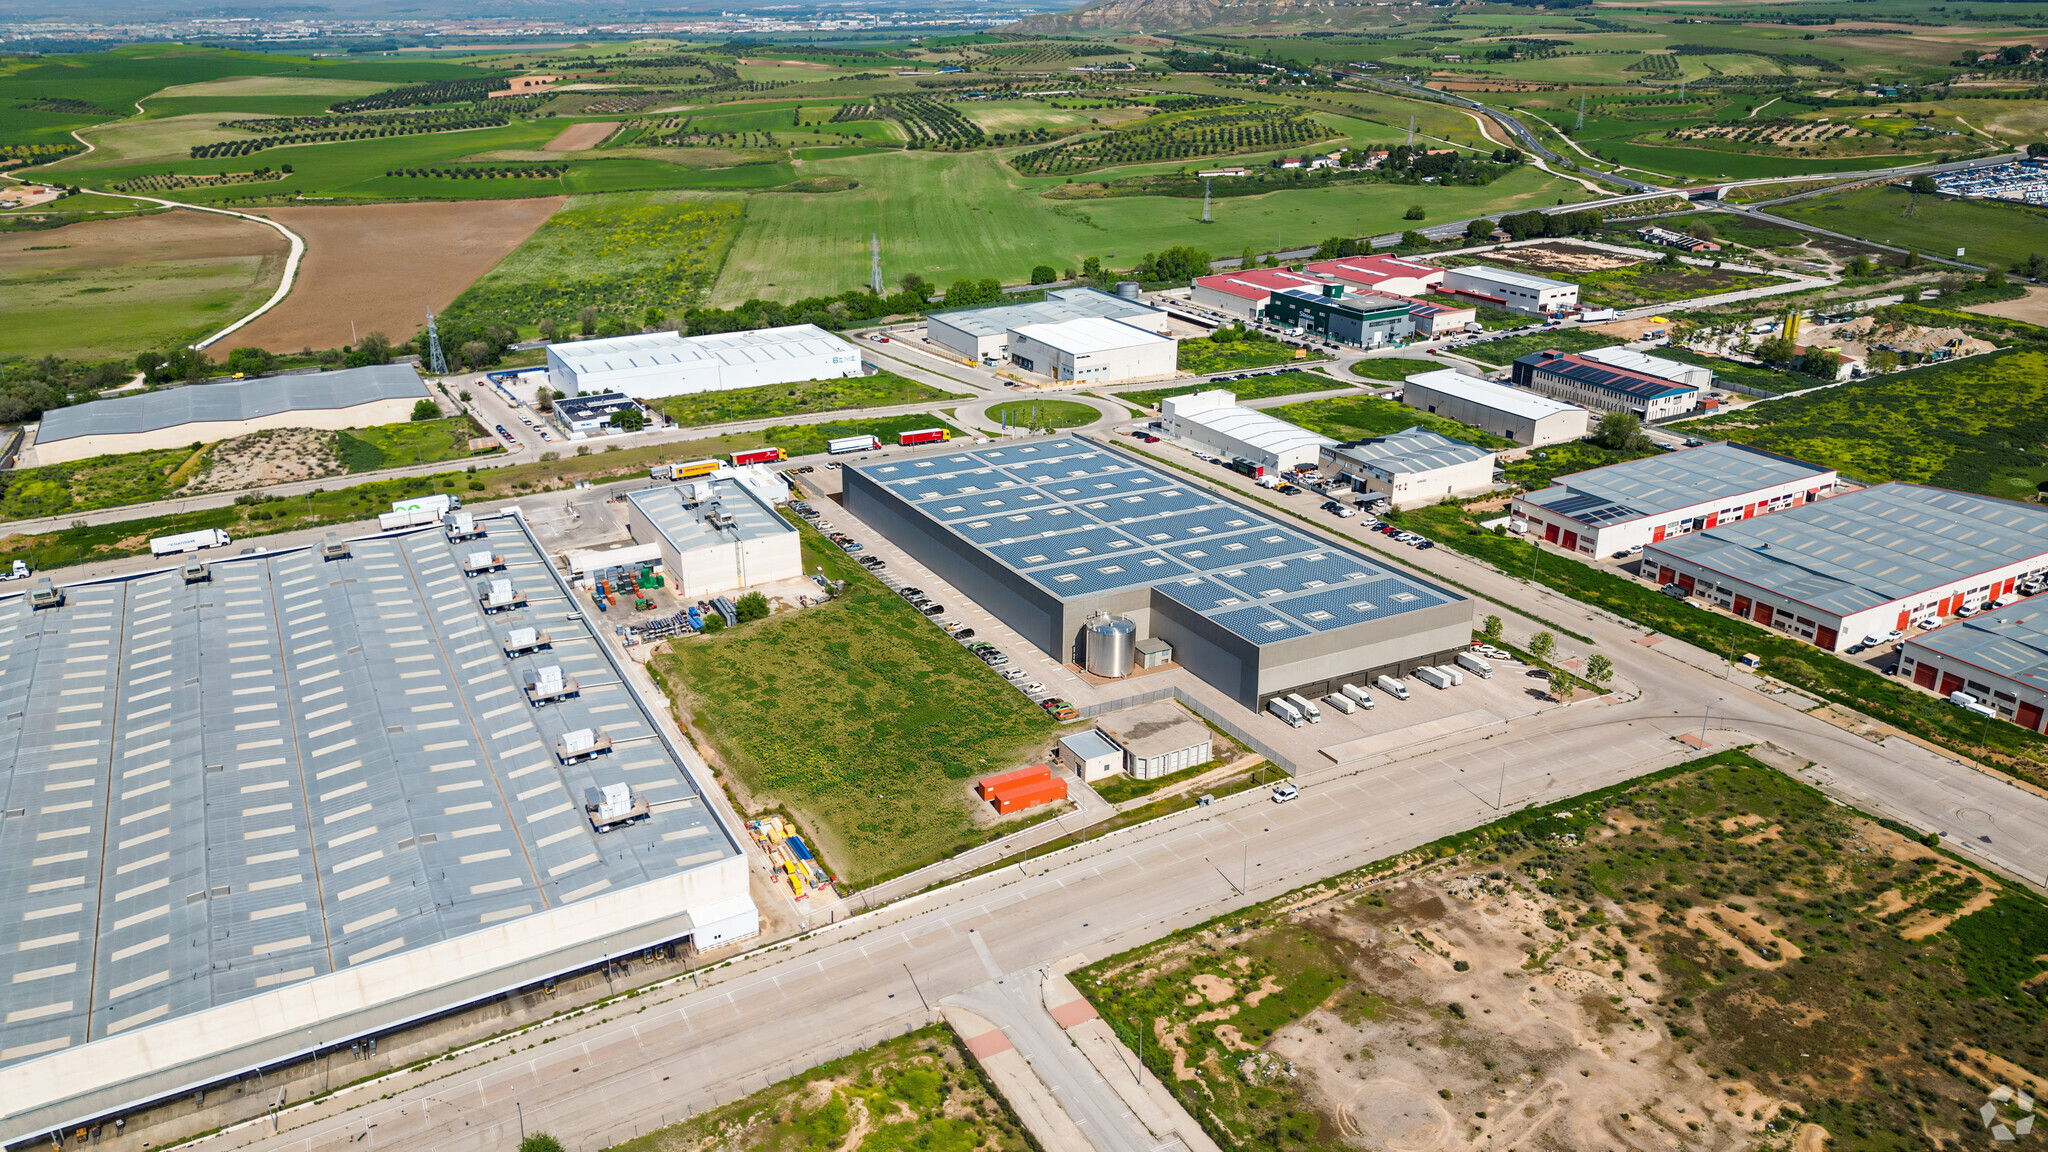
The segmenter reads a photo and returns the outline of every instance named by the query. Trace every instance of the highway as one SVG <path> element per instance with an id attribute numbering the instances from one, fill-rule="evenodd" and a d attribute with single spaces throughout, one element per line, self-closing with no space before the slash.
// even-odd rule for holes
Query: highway
<path id="1" fill-rule="evenodd" d="M 494 1152 L 517 1138 L 518 1124 L 555 1133 L 572 1152 L 587 1152 L 762 1087 L 813 1064 L 925 1022 L 940 1002 L 967 1005 L 997 1021 L 1024 1049 L 1056 1044 L 1008 981 L 1078 953 L 1096 959 L 1246 904 L 1493 819 L 1498 810 L 1562 799 L 1688 759 L 1702 735 L 1709 749 L 1754 744 L 1771 760 L 1844 802 L 1946 835 L 1948 845 L 1997 869 L 2036 882 L 2048 853 L 2048 797 L 1893 736 L 1876 743 L 1799 709 L 1720 657 L 1639 630 L 1441 549 L 1422 553 L 1343 533 L 1417 571 L 1437 574 L 1522 606 L 1532 617 L 1506 612 L 1509 639 L 1523 640 L 1549 617 L 1588 634 L 1640 695 L 1589 699 L 1517 722 L 1512 731 L 1406 759 L 1385 757 L 1303 773 L 1301 800 L 1281 806 L 1251 792 L 901 901 L 662 986 L 613 1008 L 555 1021 L 279 1114 L 276 1134 L 256 1121 L 199 1144 L 310 1152 L 346 1142 L 456 1152 Z M 1084 1131 L 1116 1124 L 1109 1088 L 1068 1061 L 1048 1059 L 1033 1066 Z M 1130 1135 L 1103 1132 L 1098 1148 L 1130 1148 Z M 1566 655 L 1585 655 L 1586 646 L 1565 639 Z M 1502 610 L 1476 601 L 1478 614 Z"/>

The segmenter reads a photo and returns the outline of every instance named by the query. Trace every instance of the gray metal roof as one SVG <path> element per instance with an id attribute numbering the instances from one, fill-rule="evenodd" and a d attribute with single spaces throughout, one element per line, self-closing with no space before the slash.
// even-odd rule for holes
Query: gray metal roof
<path id="1" fill-rule="evenodd" d="M 1094 289 L 1071 288 L 1047 291 L 1045 301 L 933 313 L 928 319 L 975 337 L 997 336 L 1024 325 L 1056 323 L 1086 317 L 1118 318 L 1157 315 L 1159 310 Z"/>
<path id="2" fill-rule="evenodd" d="M 1527 271 L 1484 264 L 1474 264 L 1457 267 L 1448 271 L 1485 277 L 1497 283 L 1511 284 L 1515 286 L 1539 291 L 1560 288 L 1576 287 L 1574 283 L 1542 276 Z"/>
<path id="3" fill-rule="evenodd" d="M 1132 588 L 1151 587 L 1255 643 L 1264 644 L 1461 600 L 1457 594 L 1396 570 L 1355 551 L 1303 533 L 1243 504 L 1075 438 L 1017 440 L 920 459 L 888 460 L 859 465 L 857 470 L 933 522 L 934 532 L 950 532 L 1065 602 Z"/>
<path id="4" fill-rule="evenodd" d="M 1730 500 L 1770 487 L 1807 478 L 1832 483 L 1834 471 L 1735 443 L 1718 443 L 1558 477 L 1553 487 L 1522 497 L 1523 501 L 1590 524 L 1657 516 L 1696 506 Z"/>
<path id="5" fill-rule="evenodd" d="M 796 534 L 796 527 L 737 479 L 720 476 L 630 492 L 627 498 L 679 553 L 721 541 L 765 539 L 784 534 Z"/>
<path id="6" fill-rule="evenodd" d="M 2043 691 L 2048 691 L 2048 597 L 2035 597 L 2002 611 L 1965 620 L 1954 621 L 1908 640 L 1906 650 L 1923 649 Z"/>
<path id="7" fill-rule="evenodd" d="M 1406 376 L 1407 386 L 1425 388 L 1441 395 L 1453 397 L 1508 415 L 1531 419 L 1540 419 L 1563 412 L 1578 410 L 1578 406 L 1521 388 L 1516 388 L 1470 376 L 1455 369 L 1439 369 Z"/>
<path id="8" fill-rule="evenodd" d="M 130 434 L 169 428 L 191 423 L 244 421 L 290 411 L 339 409 L 380 400 L 427 398 L 430 392 L 412 367 L 404 364 L 389 364 L 301 375 L 281 376 L 176 387 L 51 410 L 43 416 L 35 439 L 41 444 L 84 436 Z"/>
<path id="9" fill-rule="evenodd" d="M 1288 422 L 1263 411 L 1235 405 L 1235 394 L 1219 388 L 1186 396 L 1170 398 L 1167 403 L 1174 405 L 1169 415 L 1193 423 L 1262 451 L 1276 454 L 1284 452 L 1335 447 L 1338 441 Z M 1212 397 L 1222 397 L 1221 402 L 1204 406 Z"/>
<path id="10" fill-rule="evenodd" d="M 2048 508 L 1911 484 L 1890 483 L 1777 513 L 1706 530 L 1651 546 L 1655 550 L 1841 616 L 1875 607 L 2037 557 L 2048 567 Z"/>
<path id="11" fill-rule="evenodd" d="M 638 334 L 608 339 L 549 344 L 547 352 L 577 376 L 642 367 L 705 364 L 744 366 L 817 356 L 852 355 L 857 361 L 858 349 L 814 324 L 799 324 L 766 329 L 690 336 L 674 331 Z"/>
<path id="12" fill-rule="evenodd" d="M 0 960 L 0 1066 L 170 1019 L 720 860 L 738 851 L 522 525 L 512 516 L 481 520 L 528 607 L 485 617 L 457 558 L 476 544 L 450 544 L 439 529 L 354 541 L 350 558 L 325 562 L 311 549 L 213 561 L 210 581 L 187 585 L 177 570 L 69 587 L 67 604 L 31 614 L 25 595 L 0 599 L 0 922 L 11 926 Z M 652 820 L 598 837 L 580 809 L 585 788 L 623 782 L 652 802 Z M 581 682 L 580 694 L 538 709 L 523 696 L 523 674 L 551 664 Z M 565 768 L 553 752 L 557 737 L 587 727 L 613 736 L 612 751 Z M 515 660 L 502 652 L 504 633 L 542 624 L 552 646 Z"/>
<path id="13" fill-rule="evenodd" d="M 1333 455 L 1384 475 L 1393 476 L 1427 472 L 1494 457 L 1493 451 L 1452 439 L 1416 425 L 1388 436 L 1368 439 L 1334 449 Z"/>
<path id="14" fill-rule="evenodd" d="M 617 392 L 604 392 L 576 396 L 555 398 L 552 403 L 556 415 L 565 421 L 572 423 L 593 419 L 604 420 L 618 412 L 638 407 L 638 402 L 625 394 Z"/>

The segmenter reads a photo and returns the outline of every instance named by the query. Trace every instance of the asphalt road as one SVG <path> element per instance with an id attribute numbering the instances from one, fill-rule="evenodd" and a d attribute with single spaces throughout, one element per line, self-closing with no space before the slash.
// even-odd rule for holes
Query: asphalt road
<path id="1" fill-rule="evenodd" d="M 1285 890 L 1493 819 L 1500 809 L 1559 800 L 1691 758 L 1702 735 L 1708 748 L 1751 745 L 1842 801 L 1947 835 L 1949 844 L 2009 873 L 2037 880 L 2048 851 L 2048 798 L 1895 737 L 1876 744 L 1759 691 L 1756 679 L 1676 640 L 1652 638 L 1573 602 L 1438 549 L 1420 554 L 1375 537 L 1356 541 L 1410 567 L 1454 579 L 1589 634 L 1640 695 L 1586 700 L 1517 722 L 1512 731 L 1406 759 L 1383 758 L 1303 773 L 1301 800 L 1281 806 L 1251 792 L 896 903 L 718 968 L 670 983 L 609 1010 L 566 1018 L 281 1114 L 277 1135 L 255 1122 L 215 1138 L 220 1144 L 310 1151 L 348 1142 L 459 1152 L 501 1149 L 524 1129 L 553 1131 L 574 1152 L 603 1147 L 929 1020 L 930 1007 L 954 997 L 1014 1029 L 1021 1049 L 1054 1043 L 1012 997 L 1008 980 L 1078 952 L 1096 959 Z M 1104 1149 L 1123 1149 L 1114 1099 L 1099 1077 L 1050 1058 L 1036 1065 L 1040 1076 Z M 1502 612 L 1515 639 L 1546 624 L 1476 601 L 1476 613 Z M 1567 638 L 1567 655 L 1586 650 Z"/>

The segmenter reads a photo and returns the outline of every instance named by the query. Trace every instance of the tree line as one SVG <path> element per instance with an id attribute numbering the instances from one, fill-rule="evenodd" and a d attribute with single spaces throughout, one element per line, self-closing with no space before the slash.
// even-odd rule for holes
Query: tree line
<path id="1" fill-rule="evenodd" d="M 406 124 L 390 124 L 378 127 L 334 129 L 273 135 L 251 139 L 224 141 L 190 146 L 190 159 L 206 159 L 242 156 L 279 146 L 415 135 L 502 126 L 510 122 L 508 117 L 500 115 L 475 115 Z"/>

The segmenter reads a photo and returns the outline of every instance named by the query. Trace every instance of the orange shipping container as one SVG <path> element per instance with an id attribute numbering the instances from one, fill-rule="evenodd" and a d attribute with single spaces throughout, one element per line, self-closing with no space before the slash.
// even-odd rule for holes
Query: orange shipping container
<path id="1" fill-rule="evenodd" d="M 1023 784 L 1050 779 L 1051 773 L 1048 766 L 1040 764 L 982 779 L 976 786 L 977 793 L 982 799 L 992 801 L 998 799 L 998 794 Z"/>
<path id="2" fill-rule="evenodd" d="M 1067 780 L 1063 777 L 1040 780 L 1025 784 L 1008 786 L 998 794 L 995 801 L 998 813 L 1006 814 L 1066 798 L 1068 791 Z"/>

